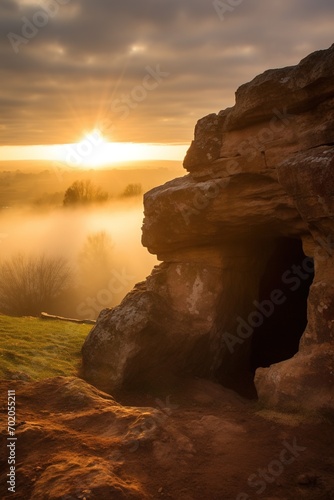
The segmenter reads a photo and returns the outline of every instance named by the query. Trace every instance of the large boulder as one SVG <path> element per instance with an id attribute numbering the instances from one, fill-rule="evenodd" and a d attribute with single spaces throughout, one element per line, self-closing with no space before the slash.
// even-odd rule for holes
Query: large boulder
<path id="1" fill-rule="evenodd" d="M 144 206 L 143 244 L 163 262 L 144 283 L 138 285 L 117 308 L 104 310 L 83 346 L 83 373 L 88 380 L 109 391 L 138 384 L 164 384 L 186 374 L 214 377 L 223 384 L 245 394 L 257 394 L 265 404 L 275 407 L 322 409 L 334 408 L 334 401 L 330 396 L 333 386 L 334 274 L 333 258 L 334 244 L 334 45 L 328 49 L 316 52 L 305 58 L 297 66 L 267 71 L 237 90 L 235 107 L 203 117 L 196 126 L 194 139 L 183 163 L 189 174 L 145 193 Z"/>
<path id="2" fill-rule="evenodd" d="M 213 281 L 210 266 L 204 269 L 202 265 L 194 263 L 177 264 L 169 263 L 157 267 L 145 283 L 138 284 L 133 291 L 129 293 L 117 308 L 102 310 L 95 326 L 90 333 L 82 349 L 85 378 L 106 391 L 114 391 L 123 387 L 153 386 L 165 386 L 174 382 L 176 376 L 189 374 L 194 369 L 198 375 L 210 375 L 212 357 L 215 353 L 215 347 L 211 341 L 218 308 L 217 301 L 221 294 L 222 281 L 218 273 Z"/>

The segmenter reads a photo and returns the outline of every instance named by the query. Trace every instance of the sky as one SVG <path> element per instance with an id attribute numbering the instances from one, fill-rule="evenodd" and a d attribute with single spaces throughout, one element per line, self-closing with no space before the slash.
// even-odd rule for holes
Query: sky
<path id="1" fill-rule="evenodd" d="M 232 106 L 237 87 L 269 68 L 294 65 L 311 52 L 329 47 L 333 42 L 334 1 L 328 0 L 180 0 L 0 0 L 0 158 L 12 151 L 22 154 L 32 149 L 7 149 L 12 146 L 77 144 L 94 131 L 99 130 L 106 142 L 145 143 L 178 147 L 180 157 L 186 145 L 191 142 L 196 121 L 204 115 Z"/>

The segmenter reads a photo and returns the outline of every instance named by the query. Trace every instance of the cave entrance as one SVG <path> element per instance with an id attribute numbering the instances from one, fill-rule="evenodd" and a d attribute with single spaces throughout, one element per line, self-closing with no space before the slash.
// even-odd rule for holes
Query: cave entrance
<path id="1" fill-rule="evenodd" d="M 314 278 L 314 260 L 304 254 L 301 241 L 297 239 L 281 238 L 277 241 L 274 251 L 268 261 L 260 281 L 258 303 L 263 304 L 263 308 L 259 307 L 263 314 L 263 323 L 254 330 L 251 341 L 250 369 L 253 374 L 258 367 L 266 367 L 293 357 L 298 352 L 300 339 L 307 325 L 307 301 L 310 287 Z M 271 301 L 272 297 L 276 298 L 276 305 Z"/>
<path id="2" fill-rule="evenodd" d="M 307 325 L 307 301 L 310 287 L 314 278 L 314 266 L 313 259 L 305 255 L 302 248 L 302 243 L 299 239 L 287 238 L 279 238 L 270 244 L 271 248 L 270 255 L 262 269 L 259 279 L 258 293 L 257 297 L 251 296 L 250 303 L 247 307 L 247 313 L 241 313 L 239 317 L 243 323 L 243 331 L 246 335 L 244 340 L 238 338 L 238 343 L 232 346 L 231 353 L 222 363 L 215 375 L 221 384 L 237 392 L 244 397 L 257 398 L 254 382 L 254 375 L 257 368 L 266 367 L 293 357 L 298 352 L 300 339 Z M 231 295 L 242 301 L 240 289 Z"/>

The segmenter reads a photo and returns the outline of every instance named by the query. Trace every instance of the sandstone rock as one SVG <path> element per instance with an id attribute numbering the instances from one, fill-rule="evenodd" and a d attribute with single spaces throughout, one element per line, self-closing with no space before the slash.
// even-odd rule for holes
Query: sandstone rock
<path id="1" fill-rule="evenodd" d="M 291 359 L 273 365 L 268 368 L 258 368 L 255 378 L 255 382 L 258 392 L 259 398 L 266 404 L 284 410 L 293 410 L 298 411 L 306 409 L 311 412 L 320 412 L 326 415 L 333 414 L 334 402 L 334 346 L 328 343 L 324 343 L 307 349 L 304 349 L 298 353 Z"/>
<path id="2" fill-rule="evenodd" d="M 152 253 L 157 254 L 159 259 L 167 261 L 174 260 L 179 250 L 205 248 L 212 248 L 219 252 L 224 252 L 224 247 L 239 246 L 241 242 L 247 239 L 249 246 L 255 238 L 264 239 L 264 232 L 275 236 L 307 234 L 307 226 L 302 220 L 291 198 L 284 192 L 279 184 L 268 175 L 239 173 L 225 179 L 217 177 L 210 179 L 198 181 L 191 178 L 177 179 L 144 195 L 145 207 L 145 214 L 142 243 Z"/>
<path id="3" fill-rule="evenodd" d="M 272 118 L 274 109 L 287 109 L 287 111 L 295 114 L 308 113 L 325 101 L 332 98 L 334 94 L 334 83 L 333 79 L 334 65 L 334 44 L 329 49 L 315 52 L 306 57 L 296 66 L 266 71 L 262 74 L 254 78 L 252 82 L 243 85 L 236 91 L 236 104 L 228 117 L 227 129 L 243 128 L 258 121 L 265 121 Z"/>
<path id="4" fill-rule="evenodd" d="M 146 282 L 137 286 L 117 308 L 102 311 L 95 326 L 86 340 L 82 350 L 84 362 L 83 366 L 86 379 L 107 391 L 114 391 L 122 387 L 137 387 L 141 385 L 167 385 L 172 382 L 175 375 L 186 374 L 193 369 L 198 375 L 210 373 L 212 356 L 215 356 L 214 347 L 208 340 L 213 333 L 213 327 L 217 310 L 217 300 L 220 295 L 221 281 L 217 272 L 215 283 L 211 278 L 210 266 L 203 269 L 202 264 L 191 263 L 179 264 L 171 264 L 158 266 Z M 184 358 L 185 350 L 190 357 Z"/>
<path id="5" fill-rule="evenodd" d="M 209 164 L 220 157 L 220 151 L 222 144 L 222 129 L 224 121 L 224 115 L 220 114 L 218 115 L 213 113 L 203 118 L 198 121 L 195 130 L 195 137 L 188 151 L 184 160 L 184 164 L 185 168 L 194 168 L 198 167 L 202 168 L 204 164 Z"/>
<path id="6" fill-rule="evenodd" d="M 189 174 L 149 191 L 144 198 L 143 245 L 164 262 L 115 309 L 103 311 L 83 347 L 83 365 L 86 378 L 109 391 L 138 383 L 160 383 L 185 374 L 216 377 L 224 384 L 244 394 L 255 390 L 253 380 L 256 367 L 255 385 L 260 399 L 269 406 L 318 410 L 334 407 L 331 392 L 333 388 L 334 264 L 334 46 L 311 54 L 294 67 L 267 71 L 237 90 L 235 107 L 203 117 L 196 126 L 194 140 L 183 163 Z M 255 349 L 262 349 L 260 362 Z"/>

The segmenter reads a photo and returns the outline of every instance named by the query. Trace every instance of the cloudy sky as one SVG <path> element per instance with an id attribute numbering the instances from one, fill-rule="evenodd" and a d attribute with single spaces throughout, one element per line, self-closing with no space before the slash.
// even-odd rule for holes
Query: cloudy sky
<path id="1" fill-rule="evenodd" d="M 329 47 L 333 42 L 334 0 L 118 0 L 0 0 L 0 46 L 1 68 L 0 99 L 0 129 L 1 145 L 19 145 L 73 143 L 78 141 L 85 132 L 100 127 L 109 140 L 158 143 L 189 143 L 192 138 L 194 126 L 198 118 L 232 105 L 236 88 L 268 68 L 293 65 L 312 51 Z"/>

